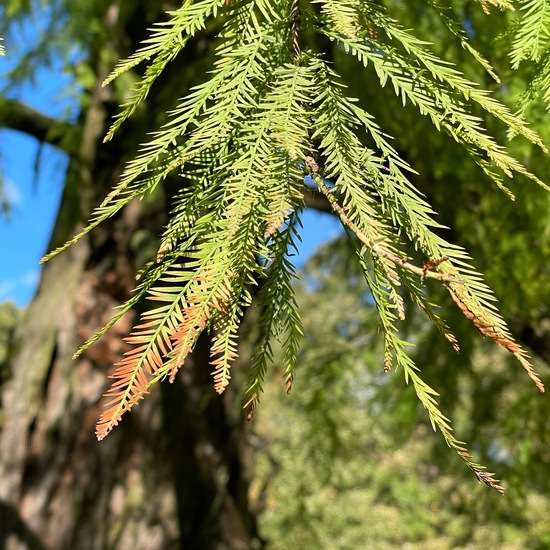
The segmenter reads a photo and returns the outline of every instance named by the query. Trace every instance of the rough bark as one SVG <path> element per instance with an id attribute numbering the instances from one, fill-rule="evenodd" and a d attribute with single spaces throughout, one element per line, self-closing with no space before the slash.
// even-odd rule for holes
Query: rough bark
<path id="1" fill-rule="evenodd" d="M 254 516 L 249 510 L 248 495 L 251 458 L 247 430 L 240 406 L 231 389 L 223 398 L 215 395 L 209 375 L 208 340 L 204 338 L 172 387 L 159 387 L 100 444 L 95 440 L 94 427 L 103 403 L 101 397 L 109 385 L 107 374 L 124 351 L 122 337 L 128 333 L 135 318 L 130 314 L 122 318 L 112 331 L 76 362 L 71 358 L 76 349 L 109 319 L 113 307 L 127 297 L 135 283 L 134 278 L 143 244 L 163 224 L 166 206 L 135 203 L 94 234 L 46 264 L 37 293 L 16 329 L 9 364 L 10 379 L 0 388 L 2 421 L 0 428 L 0 547 L 10 550 L 33 549 L 200 549 L 235 550 L 259 547 Z M 111 144 L 100 144 L 117 101 L 98 86 L 91 94 L 89 105 L 78 122 L 82 138 L 78 151 L 73 152 L 64 194 L 51 244 L 53 248 L 78 231 L 91 210 L 117 181 L 126 157 L 143 137 L 134 128 L 153 126 L 158 108 L 144 109 L 137 123 L 128 124 Z M 152 11 L 136 1 L 134 10 L 128 2 L 121 22 L 115 4 L 107 8 L 105 20 L 121 33 L 116 48 L 139 28 L 146 29 L 151 23 L 138 17 Z M 91 61 L 101 81 L 105 71 L 99 49 Z M 181 85 L 172 92 L 181 93 Z"/>

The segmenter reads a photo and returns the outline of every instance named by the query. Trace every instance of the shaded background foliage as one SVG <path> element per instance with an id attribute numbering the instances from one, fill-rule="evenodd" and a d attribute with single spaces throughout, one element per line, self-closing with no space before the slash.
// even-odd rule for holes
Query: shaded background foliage
<path id="1" fill-rule="evenodd" d="M 508 493 L 501 498 L 476 485 L 468 472 L 432 429 L 411 388 L 404 385 L 401 374 L 382 374 L 382 351 L 374 308 L 346 244 L 339 240 L 323 247 L 302 271 L 298 290 L 306 331 L 294 391 L 290 397 L 284 396 L 275 371 L 247 442 L 255 448 L 256 474 L 250 487 L 250 506 L 260 517 L 260 535 L 270 541 L 271 548 L 396 548 L 406 544 L 411 548 L 549 548 L 550 536 L 546 518 L 550 516 L 550 460 L 548 399 L 538 395 L 520 368 L 490 342 L 485 342 L 442 292 L 443 312 L 461 343 L 462 353 L 459 357 L 412 308 L 403 331 L 416 345 L 414 356 L 428 383 L 440 391 L 443 412 L 454 419 L 457 437 L 470 442 L 477 459 L 503 478 Z M 500 307 L 518 340 L 530 347 L 544 380 L 550 360 L 550 240 L 548 195 L 518 177 L 512 188 L 518 199 L 513 203 L 490 184 L 475 165 L 413 108 L 403 108 L 391 89 L 368 86 L 375 77 L 335 51 L 333 59 L 350 84 L 350 95 L 360 97 L 387 132 L 395 136 L 396 148 L 420 174 L 413 180 L 439 214 L 438 221 L 452 228 L 444 237 L 466 247 L 500 299 Z M 81 113 L 86 113 L 98 98 L 98 80 L 145 35 L 146 22 L 158 18 L 156 2 L 117 3 L 129 13 L 124 29 L 106 31 L 105 18 L 114 2 L 45 2 L 48 23 L 40 39 L 11 74 L 0 107 L 6 114 L 17 83 L 30 78 L 41 63 L 62 63 L 73 74 Z M 434 50 L 445 59 L 459 63 L 468 75 L 512 106 L 528 75 L 522 70 L 512 73 L 507 55 L 509 39 L 500 37 L 513 15 L 494 12 L 488 18 L 474 2 L 452 2 L 454 18 L 464 26 L 475 46 L 491 60 L 506 86 L 491 81 L 443 30 L 435 12 L 423 2 L 386 3 L 391 14 L 434 43 Z M 156 93 L 125 134 L 128 142 L 114 153 L 129 156 L 145 132 L 163 119 L 165 103 L 182 92 L 160 82 Z M 155 250 L 154 230 L 161 224 L 163 207 L 151 200 L 140 218 L 151 220 L 133 232 L 131 269 L 138 269 L 145 260 L 138 255 L 147 246 Z M 173 69 L 185 89 L 202 80 L 210 59 L 210 28 L 196 45 L 202 54 Z M 550 168 L 548 157 L 523 143 L 511 142 L 512 151 L 547 181 Z M 75 157 L 74 144 L 80 142 L 82 126 L 66 127 L 66 120 L 49 128 L 49 137 Z M 8 27 L 36 12 L 38 4 L 13 0 L 5 4 L 2 34 L 9 37 Z M 76 193 L 82 216 L 73 208 L 74 223 L 81 223 L 98 197 L 90 190 L 80 193 L 81 179 L 70 171 L 66 185 Z M 108 117 L 113 115 L 134 75 L 129 74 L 115 84 L 106 103 Z M 540 105 L 530 109 L 534 126 L 549 144 L 550 130 Z M 2 307 L 2 334 L 16 322 L 12 308 Z M 52 241 L 54 247 L 65 239 L 72 223 L 66 223 Z M 491 132 L 503 138 L 506 130 L 487 120 Z M 2 383 L 10 376 L 9 366 L 2 366 Z M 121 453 L 128 443 L 131 432 L 122 438 Z M 116 34 L 116 48 L 109 42 Z M 101 242 L 105 235 L 91 238 Z"/>
<path id="2" fill-rule="evenodd" d="M 416 343 L 414 357 L 430 385 L 440 390 L 443 413 L 454 419 L 457 436 L 471 442 L 477 457 L 504 478 L 508 493 L 500 500 L 472 486 L 459 463 L 433 433 L 425 415 L 401 380 L 380 375 L 382 353 L 367 300 L 349 263 L 342 262 L 342 249 L 338 245 L 327 248 L 308 264 L 306 280 L 316 280 L 301 287 L 306 327 L 316 336 L 314 345 L 306 349 L 292 404 L 277 413 L 270 408 L 265 423 L 273 436 L 274 455 L 283 455 L 272 503 L 263 520 L 282 548 L 297 545 L 346 548 L 396 548 L 406 543 L 409 548 L 547 548 L 550 544 L 547 519 L 549 509 L 548 400 L 538 397 L 507 356 L 482 340 L 443 294 L 437 298 L 445 304 L 442 313 L 457 336 L 463 350 L 458 357 L 426 321 L 410 311 L 404 333 Z M 530 346 L 543 375 L 548 372 L 549 237 L 548 220 L 550 203 L 547 194 L 519 179 L 513 186 L 516 203 L 489 186 L 473 163 L 412 108 L 402 108 L 391 89 L 372 91 L 368 84 L 375 77 L 367 70 L 360 74 L 348 60 L 352 95 L 364 98 L 383 128 L 395 137 L 396 147 L 420 174 L 413 181 L 435 207 L 439 222 L 453 229 L 444 232 L 445 237 L 466 247 L 498 297 L 501 310 L 520 340 Z M 468 76 L 495 90 L 495 94 L 512 106 L 525 83 L 526 73 L 511 73 L 505 39 L 501 36 L 511 16 L 493 12 L 489 18 L 473 9 L 474 3 L 452 3 L 458 20 L 462 22 L 475 46 L 491 60 L 506 86 L 499 86 L 468 61 L 462 49 L 441 30 L 431 10 L 411 1 L 388 6 L 400 20 L 433 42 L 434 50 L 446 60 L 460 63 Z M 510 149 L 544 178 L 550 171 L 547 156 L 512 140 Z M 537 130 L 548 142 L 548 127 L 543 107 L 535 105 L 529 110 Z M 351 314 L 355 323 L 352 331 L 339 325 Z M 293 528 L 292 515 L 303 517 L 304 528 Z M 332 411 L 319 419 L 319 400 Z M 491 132 L 504 137 L 505 130 L 487 122 Z M 355 332 L 361 334 L 357 346 L 347 337 Z M 339 313 L 333 325 L 325 308 Z M 292 509 L 282 503 L 299 494 Z M 303 430 L 295 440 L 288 435 L 294 429 Z M 333 387 L 336 370 L 339 383 Z"/>
<path id="3" fill-rule="evenodd" d="M 379 367 L 383 355 L 371 303 L 365 302 L 365 290 L 340 259 L 341 247 L 328 246 L 306 267 L 307 276 L 298 296 L 304 308 L 304 324 L 311 336 L 301 354 L 301 374 L 291 401 L 272 385 L 260 411 L 260 429 L 271 455 L 257 455 L 259 477 L 276 472 L 260 524 L 273 539 L 275 549 L 298 546 L 326 548 L 475 548 L 545 548 L 549 545 L 547 519 L 550 508 L 547 486 L 546 404 L 536 403 L 528 383 L 524 386 L 505 354 L 496 352 L 483 342 L 468 354 L 472 364 L 455 360 L 444 347 L 439 347 L 421 319 L 410 328 L 418 336 L 416 357 L 431 381 L 442 389 L 442 410 L 454 419 L 457 433 L 470 439 L 474 452 L 503 476 L 507 491 L 501 499 L 473 484 L 470 476 L 433 431 L 424 411 L 418 407 L 414 393 L 398 378 L 381 374 Z M 313 278 L 316 291 L 306 288 Z"/>

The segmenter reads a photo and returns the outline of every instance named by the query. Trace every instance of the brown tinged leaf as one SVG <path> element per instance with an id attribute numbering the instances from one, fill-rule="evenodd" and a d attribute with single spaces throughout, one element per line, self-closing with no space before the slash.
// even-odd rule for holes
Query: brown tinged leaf
<path id="1" fill-rule="evenodd" d="M 452 333 L 448 332 L 447 331 L 444 335 L 446 339 L 450 342 L 454 350 L 457 354 L 460 354 L 460 347 L 457 339 Z"/>
<path id="2" fill-rule="evenodd" d="M 435 260 L 431 260 L 424 264 L 422 269 L 423 273 L 423 275 L 425 278 L 428 271 L 437 267 L 442 263 L 450 259 L 449 258 L 448 256 L 442 256 L 444 257 Z"/>
<path id="3" fill-rule="evenodd" d="M 243 408 L 245 409 L 247 421 L 251 421 L 253 418 L 255 410 L 257 406 L 257 402 L 258 402 L 256 398 L 252 398 L 245 404 Z"/>
<path id="4" fill-rule="evenodd" d="M 488 323 L 475 314 L 466 304 L 467 297 L 463 291 L 457 291 L 447 285 L 448 290 L 453 300 L 466 317 L 471 321 L 481 334 L 493 340 L 513 355 L 518 360 L 540 392 L 545 393 L 545 388 L 541 380 L 529 360 L 527 352 L 518 344 L 512 339 L 511 335 L 495 326 Z"/>
<path id="5" fill-rule="evenodd" d="M 474 474 L 479 482 L 484 484 L 498 491 L 502 496 L 505 492 L 505 488 L 498 484 L 499 480 L 494 478 L 494 473 L 473 469 Z"/>
<path id="6" fill-rule="evenodd" d="M 211 287 L 207 277 L 197 275 L 195 279 L 196 283 L 178 312 L 173 311 L 173 316 L 166 321 L 162 308 L 145 312 L 141 317 L 141 321 L 124 340 L 135 347 L 126 352 L 111 376 L 115 381 L 105 395 L 110 399 L 96 426 L 96 435 L 100 441 L 119 423 L 124 413 L 128 411 L 144 397 L 152 383 L 161 377 L 167 376 L 170 382 L 174 382 L 177 373 L 210 319 L 212 309 L 217 305 L 221 310 L 221 305 L 228 300 L 224 290 L 218 297 Z M 160 290 L 150 292 L 149 300 L 165 302 L 168 300 Z"/>
<path id="7" fill-rule="evenodd" d="M 285 379 L 284 383 L 285 387 L 285 390 L 288 396 L 291 393 L 293 384 L 294 376 L 291 374 L 289 374 Z"/>
<path id="8" fill-rule="evenodd" d="M 189 304 L 183 311 L 183 321 L 176 329 L 171 336 L 171 351 L 170 356 L 172 363 L 168 372 L 169 382 L 173 383 L 178 372 L 187 357 L 192 351 L 194 345 L 199 336 L 204 329 L 210 317 L 210 311 L 201 304 Z"/>

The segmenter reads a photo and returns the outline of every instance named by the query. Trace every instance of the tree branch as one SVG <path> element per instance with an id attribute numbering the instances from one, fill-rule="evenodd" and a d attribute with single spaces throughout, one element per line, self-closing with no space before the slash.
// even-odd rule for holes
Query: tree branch
<path id="1" fill-rule="evenodd" d="M 66 137 L 68 133 L 73 131 L 75 127 L 71 124 L 48 116 L 30 106 L 15 100 L 5 99 L 0 99 L 0 127 L 19 131 L 33 137 L 42 142 L 57 146 L 69 153 Z"/>
<path id="2" fill-rule="evenodd" d="M 377 255 L 386 258 L 396 266 L 399 266 L 423 278 L 435 279 L 443 282 L 447 282 L 463 283 L 460 279 L 455 276 L 429 271 L 430 267 L 426 266 L 421 268 L 409 262 L 407 258 L 400 258 L 379 244 L 370 240 L 348 216 L 344 210 L 338 203 L 324 182 L 322 177 L 318 173 L 319 168 L 313 158 L 307 157 L 306 163 L 311 176 L 317 185 L 321 193 L 325 196 L 333 210 L 337 213 L 341 220 L 355 235 L 358 239 Z M 432 263 L 436 265 L 449 258 L 443 258 Z"/>

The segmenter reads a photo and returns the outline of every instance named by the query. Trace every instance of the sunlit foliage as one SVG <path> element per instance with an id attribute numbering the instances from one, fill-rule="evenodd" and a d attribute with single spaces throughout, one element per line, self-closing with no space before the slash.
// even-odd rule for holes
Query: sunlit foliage
<path id="1" fill-rule="evenodd" d="M 427 283 L 428 279 L 446 290 L 460 311 L 483 334 L 513 355 L 542 392 L 544 388 L 525 351 L 515 342 L 495 305 L 493 293 L 470 263 L 466 251 L 442 238 L 431 206 L 413 184 L 415 173 L 368 111 L 347 93 L 345 79 L 330 59 L 329 46 L 347 54 L 358 70 L 373 69 L 377 80 L 371 86 L 391 87 L 405 108 L 412 107 L 439 131 L 445 132 L 498 187 L 514 198 L 505 182 L 515 174 L 531 179 L 545 189 L 546 185 L 507 150 L 486 128 L 480 112 L 545 151 L 543 142 L 527 123 L 453 66 L 433 53 L 429 44 L 408 31 L 383 8 L 362 0 L 317 0 L 308 4 L 292 0 L 236 2 L 206 0 L 185 2 L 163 23 L 156 26 L 140 51 L 117 65 L 105 85 L 142 63 L 148 64 L 105 138 L 109 140 L 124 121 L 134 113 L 168 63 L 213 20 L 218 21 L 216 59 L 205 81 L 184 92 L 179 104 L 167 106 L 169 121 L 155 132 L 126 167 L 119 184 L 97 208 L 87 228 L 45 259 L 57 254 L 132 201 L 152 193 L 175 170 L 182 175 L 182 185 L 158 252 L 141 275 L 136 294 L 103 330 L 82 347 L 82 352 L 144 295 L 157 306 L 145 312 L 127 341 L 133 347 L 114 370 L 108 405 L 98 424 L 97 435 L 101 440 L 159 379 L 174 379 L 203 330 L 212 335 L 211 360 L 215 390 L 222 393 L 231 379 L 231 366 L 238 354 L 238 332 L 244 310 L 253 303 L 253 287 L 260 285 L 264 311 L 260 325 L 265 335 L 254 356 L 244 403 L 250 418 L 259 400 L 266 372 L 272 359 L 272 341 L 279 339 L 285 350 L 285 386 L 290 391 L 297 364 L 299 338 L 303 332 L 291 282 L 295 274 L 289 254 L 295 246 L 306 193 L 313 189 L 325 199 L 346 229 L 379 316 L 384 370 L 400 367 L 427 412 L 433 428 L 439 430 L 480 481 L 502 492 L 497 480 L 474 461 L 439 408 L 436 391 L 421 376 L 401 332 L 409 301 L 423 310 L 457 352 L 461 346 L 439 314 Z M 466 36 L 440 13 L 446 29 L 484 70 L 495 76 L 487 61 L 468 44 Z M 483 2 L 481 8 L 488 12 L 490 4 L 509 8 L 505 2 Z"/>

